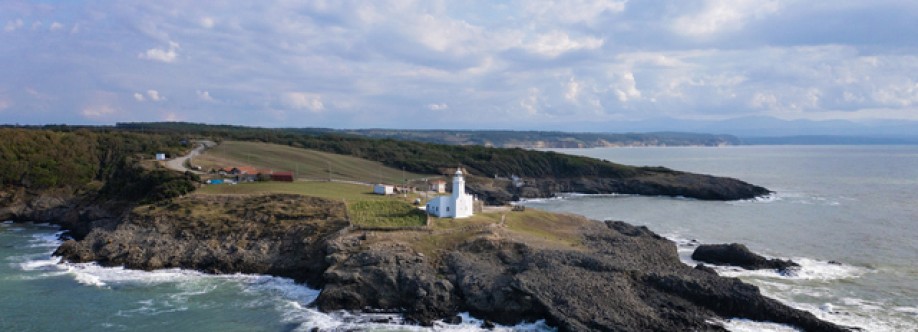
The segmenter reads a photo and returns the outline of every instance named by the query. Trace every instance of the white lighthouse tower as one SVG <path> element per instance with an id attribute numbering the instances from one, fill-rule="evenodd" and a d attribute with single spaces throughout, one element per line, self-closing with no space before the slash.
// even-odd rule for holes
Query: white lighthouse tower
<path id="1" fill-rule="evenodd" d="M 450 196 L 440 196 L 433 199 L 427 203 L 426 208 L 427 212 L 438 217 L 465 218 L 473 215 L 473 197 L 465 192 L 465 183 L 463 173 L 461 169 L 457 169 L 454 175 L 452 183 L 452 190 Z"/>

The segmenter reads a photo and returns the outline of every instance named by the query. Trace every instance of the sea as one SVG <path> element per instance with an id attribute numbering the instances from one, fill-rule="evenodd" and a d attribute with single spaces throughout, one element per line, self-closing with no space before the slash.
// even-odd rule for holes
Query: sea
<path id="1" fill-rule="evenodd" d="M 739 242 L 768 257 L 790 259 L 803 265 L 798 271 L 783 275 L 770 271 L 751 271 L 717 266 L 720 275 L 736 277 L 759 287 L 764 294 L 833 322 L 872 331 L 918 331 L 918 146 L 738 146 L 730 147 L 603 148 L 553 150 L 564 153 L 588 156 L 631 165 L 663 166 L 680 170 L 733 177 L 774 190 L 771 196 L 745 201 L 713 202 L 685 198 L 565 193 L 556 198 L 521 202 L 528 207 L 580 214 L 598 220 L 621 220 L 644 226 L 675 241 L 684 263 L 694 265 L 689 255 L 697 244 Z M 324 331 L 482 331 L 482 321 L 463 313 L 461 325 L 436 324 L 432 327 L 404 325 L 399 316 L 379 314 L 321 313 L 310 305 L 320 291 L 283 278 L 260 275 L 209 275 L 187 270 L 174 269 L 149 272 L 62 262 L 52 254 L 64 232 L 52 224 L 0 222 L 0 331 L 311 331 L 317 328 Z M 732 331 L 794 331 L 789 326 L 738 319 L 721 321 Z M 496 331 L 553 331 L 543 321 L 510 326 L 497 326 Z"/>

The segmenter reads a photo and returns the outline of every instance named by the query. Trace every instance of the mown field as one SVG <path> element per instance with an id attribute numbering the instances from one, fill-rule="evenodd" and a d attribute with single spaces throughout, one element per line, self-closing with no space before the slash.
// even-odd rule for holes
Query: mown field
<path id="1" fill-rule="evenodd" d="M 256 168 L 295 172 L 295 176 L 299 179 L 325 180 L 330 179 L 357 181 L 372 183 L 404 184 L 406 179 L 415 179 L 436 176 L 405 172 L 385 166 L 381 163 L 353 157 L 269 143 L 234 141 L 225 141 L 192 160 L 193 165 L 201 166 L 204 170 L 241 166 L 251 166 Z"/>

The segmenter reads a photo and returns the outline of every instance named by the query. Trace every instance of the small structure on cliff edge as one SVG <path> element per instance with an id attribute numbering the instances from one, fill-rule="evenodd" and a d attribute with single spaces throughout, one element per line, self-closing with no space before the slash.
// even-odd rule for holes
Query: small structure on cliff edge
<path id="1" fill-rule="evenodd" d="M 463 218 L 469 217 L 473 215 L 474 198 L 465 192 L 465 184 L 463 174 L 461 169 L 457 169 L 453 178 L 452 187 L 452 193 L 448 196 L 439 196 L 429 201 L 426 205 L 426 209 L 427 213 L 438 217 Z"/>

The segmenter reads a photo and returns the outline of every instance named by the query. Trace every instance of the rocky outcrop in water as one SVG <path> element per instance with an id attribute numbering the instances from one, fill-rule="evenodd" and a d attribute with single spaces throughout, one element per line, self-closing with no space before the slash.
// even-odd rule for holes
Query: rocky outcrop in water
<path id="1" fill-rule="evenodd" d="M 748 270 L 769 269 L 773 269 L 785 273 L 790 269 L 800 267 L 797 263 L 789 260 L 773 259 L 768 259 L 752 252 L 744 244 L 732 243 L 730 244 L 711 244 L 701 245 L 695 249 L 691 257 L 694 260 L 717 265 L 728 265 L 741 267 Z"/>

